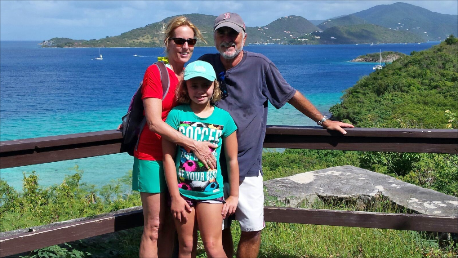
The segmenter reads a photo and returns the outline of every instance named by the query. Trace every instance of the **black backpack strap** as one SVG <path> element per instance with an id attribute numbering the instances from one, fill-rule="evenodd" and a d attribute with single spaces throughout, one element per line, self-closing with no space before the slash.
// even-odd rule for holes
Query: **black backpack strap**
<path id="1" fill-rule="evenodd" d="M 164 63 L 159 61 L 154 64 L 158 67 L 159 70 L 162 84 L 163 91 L 163 95 L 162 99 L 163 101 L 168 92 L 170 85 L 170 83 L 167 69 Z"/>
<path id="2" fill-rule="evenodd" d="M 164 63 L 159 61 L 154 64 L 158 67 L 160 74 L 163 91 L 162 101 L 165 98 L 168 92 L 170 86 L 170 82 L 167 69 Z M 146 117 L 144 117 L 140 125 L 140 130 L 138 134 L 138 138 L 135 146 L 135 150 L 137 150 L 139 141 L 140 140 L 140 136 L 146 123 Z M 140 85 L 139 92 L 136 94 L 140 93 L 139 95 L 141 96 L 141 89 L 142 85 Z"/>

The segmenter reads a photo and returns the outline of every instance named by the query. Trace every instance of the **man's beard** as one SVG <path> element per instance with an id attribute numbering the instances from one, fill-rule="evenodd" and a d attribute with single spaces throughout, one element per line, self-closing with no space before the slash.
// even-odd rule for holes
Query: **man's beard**
<path id="1" fill-rule="evenodd" d="M 229 59 L 229 60 L 233 59 L 238 56 L 243 49 L 244 42 L 242 39 L 242 43 L 240 49 L 235 48 L 235 52 L 231 54 L 229 54 L 223 51 L 220 51 L 221 56 L 225 59 Z M 222 43 L 221 46 L 226 47 L 230 47 L 234 45 L 233 43 Z"/>

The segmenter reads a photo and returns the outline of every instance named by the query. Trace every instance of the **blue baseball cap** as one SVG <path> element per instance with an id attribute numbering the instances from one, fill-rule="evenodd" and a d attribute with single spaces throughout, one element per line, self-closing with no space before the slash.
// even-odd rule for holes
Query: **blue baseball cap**
<path id="1" fill-rule="evenodd" d="M 197 77 L 202 77 L 210 81 L 212 81 L 216 80 L 216 74 L 213 68 L 209 63 L 204 61 L 199 60 L 190 63 L 186 66 L 184 74 L 184 80 L 188 80 Z"/>

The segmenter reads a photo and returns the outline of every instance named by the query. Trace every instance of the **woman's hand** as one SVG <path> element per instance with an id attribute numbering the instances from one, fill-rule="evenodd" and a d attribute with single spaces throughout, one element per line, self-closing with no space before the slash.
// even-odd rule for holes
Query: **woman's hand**
<path id="1" fill-rule="evenodd" d="M 172 198 L 171 211 L 175 219 L 176 219 L 182 223 L 186 223 L 187 221 L 187 214 L 185 213 L 189 213 L 191 212 L 191 208 L 184 198 L 181 197 L 181 196 L 177 196 L 179 197 Z"/>
<path id="2" fill-rule="evenodd" d="M 217 162 L 215 157 L 213 154 L 214 148 L 215 150 L 218 146 L 209 142 L 203 142 L 195 141 L 193 151 L 197 158 L 205 165 L 207 169 L 216 169 L 216 166 Z"/>
<path id="3" fill-rule="evenodd" d="M 226 199 L 226 201 L 223 206 L 222 210 L 222 214 L 223 218 L 224 219 L 229 216 L 235 213 L 238 203 L 238 197 L 232 196 L 230 196 L 230 197 Z"/>

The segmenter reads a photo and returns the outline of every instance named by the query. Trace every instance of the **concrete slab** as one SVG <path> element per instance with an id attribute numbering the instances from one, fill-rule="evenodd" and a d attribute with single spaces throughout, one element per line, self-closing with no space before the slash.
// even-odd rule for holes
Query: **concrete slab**
<path id="1" fill-rule="evenodd" d="M 432 190 L 416 186 L 396 179 L 390 176 L 351 166 L 340 166 L 298 174 L 292 176 L 265 181 L 264 184 L 268 195 L 279 201 L 286 203 L 289 207 L 297 207 L 298 204 L 304 201 L 313 202 L 318 198 L 334 197 L 343 198 L 369 199 L 378 195 L 382 195 L 397 204 L 421 214 L 454 217 L 458 217 L 458 197 L 451 196 Z"/>

